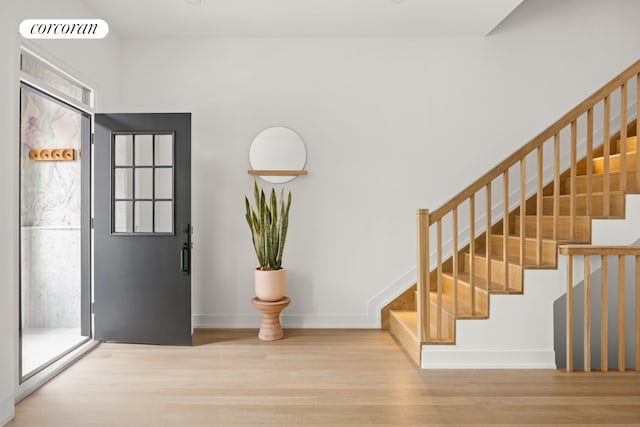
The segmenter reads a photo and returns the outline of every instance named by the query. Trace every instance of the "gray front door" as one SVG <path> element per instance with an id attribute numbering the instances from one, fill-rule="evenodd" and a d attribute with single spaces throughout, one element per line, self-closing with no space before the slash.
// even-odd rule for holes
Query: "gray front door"
<path id="1" fill-rule="evenodd" d="M 191 115 L 187 113 L 95 114 L 94 160 L 95 164 L 94 225 L 95 287 L 94 292 L 95 338 L 99 340 L 125 342 L 176 345 L 191 345 L 191 339 L 191 195 L 190 176 L 191 154 Z"/>

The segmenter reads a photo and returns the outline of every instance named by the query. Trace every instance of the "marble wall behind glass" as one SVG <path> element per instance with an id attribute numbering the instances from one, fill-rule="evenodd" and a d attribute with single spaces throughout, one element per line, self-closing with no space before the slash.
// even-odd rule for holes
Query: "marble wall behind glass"
<path id="1" fill-rule="evenodd" d="M 34 92 L 23 89 L 21 93 L 21 256 L 22 322 L 23 328 L 80 327 L 81 245 L 80 223 L 81 201 L 81 170 L 80 161 L 33 161 L 27 156 L 31 148 L 81 148 L 81 117 L 79 113 Z"/>
<path id="2" fill-rule="evenodd" d="M 31 227 L 22 227 L 22 247 L 21 253 L 23 269 L 22 274 L 22 314 L 23 328 L 75 328 L 80 327 L 80 284 L 81 276 L 80 259 L 81 255 L 80 236 L 80 229 L 62 229 Z"/>

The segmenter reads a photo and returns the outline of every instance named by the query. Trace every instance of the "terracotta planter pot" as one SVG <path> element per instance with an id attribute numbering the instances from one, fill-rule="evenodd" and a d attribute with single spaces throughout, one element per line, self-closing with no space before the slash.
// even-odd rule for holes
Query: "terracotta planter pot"
<path id="1" fill-rule="evenodd" d="M 285 269 L 265 271 L 256 269 L 254 279 L 256 296 L 261 300 L 264 301 L 272 302 L 281 300 L 285 295 L 286 289 L 286 273 Z"/>

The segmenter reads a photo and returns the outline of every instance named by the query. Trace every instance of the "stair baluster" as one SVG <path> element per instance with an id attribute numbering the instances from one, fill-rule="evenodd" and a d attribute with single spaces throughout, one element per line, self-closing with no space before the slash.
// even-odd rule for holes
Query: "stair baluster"
<path id="1" fill-rule="evenodd" d="M 458 208 L 457 206 L 453 208 L 452 218 L 453 224 L 453 238 L 452 236 L 453 244 L 452 252 L 453 256 L 453 271 L 454 305 L 454 314 L 456 318 L 459 314 L 459 304 L 458 285 L 459 287 L 458 278 L 459 261 L 458 246 Z"/>
<path id="2" fill-rule="evenodd" d="M 571 138 L 570 157 L 571 161 L 570 170 L 571 187 L 570 210 L 570 239 L 575 242 L 575 230 L 576 208 L 576 184 L 577 174 L 576 170 L 577 162 L 577 123 L 575 119 L 571 123 Z"/>
<path id="3" fill-rule="evenodd" d="M 537 209 L 536 214 L 537 230 L 536 237 L 537 235 L 536 244 L 536 262 L 538 266 L 542 264 L 542 258 L 543 250 L 542 243 L 543 221 L 542 223 L 543 215 L 543 143 L 537 147 Z"/>
<path id="4" fill-rule="evenodd" d="M 601 258 L 601 369 L 604 373 L 608 371 L 608 308 L 607 295 L 608 259 L 606 255 L 602 255 Z"/>
<path id="5" fill-rule="evenodd" d="M 491 202 L 491 182 L 485 186 L 486 200 L 485 212 L 486 224 L 486 233 L 485 237 L 486 243 L 485 248 L 486 254 L 491 254 L 491 212 L 492 203 Z M 492 260 L 490 256 L 487 256 L 485 265 L 486 275 L 485 274 L 487 284 L 491 283 L 491 262 Z M 475 260 L 471 260 L 472 263 Z"/>
<path id="6" fill-rule="evenodd" d="M 526 156 L 524 156 L 520 161 L 520 226 L 519 253 L 520 265 L 523 266 L 525 265 L 525 248 L 526 226 Z"/>
<path id="7" fill-rule="evenodd" d="M 604 101 L 604 121 L 603 125 L 604 129 L 603 133 L 604 137 L 603 142 L 604 168 L 603 187 L 603 216 L 606 217 L 610 215 L 610 96 L 605 96 Z"/>
<path id="8" fill-rule="evenodd" d="M 620 150 L 619 183 L 619 190 L 626 193 L 627 185 L 627 132 L 627 84 L 623 83 L 620 88 L 621 93 L 620 118 Z"/>
<path id="9" fill-rule="evenodd" d="M 589 216 L 593 215 L 592 207 L 593 201 L 592 203 L 593 159 L 593 135 L 594 131 L 593 108 L 589 108 L 587 112 L 587 145 L 586 168 L 587 175 L 586 192 L 587 196 L 586 207 L 586 215 Z"/>
<path id="10" fill-rule="evenodd" d="M 618 255 L 618 370 L 624 373 L 625 367 L 625 320 L 624 316 L 625 312 L 625 259 L 624 255 Z"/>
<path id="11" fill-rule="evenodd" d="M 558 239 L 559 227 L 559 214 L 560 200 L 559 198 L 560 192 L 560 135 L 561 134 L 557 133 L 554 136 L 554 177 L 553 210 L 553 239 L 556 240 Z"/>
<path id="12" fill-rule="evenodd" d="M 507 293 L 509 289 L 509 258 L 508 241 L 507 237 L 510 235 L 509 224 L 509 178 L 508 180 L 509 168 L 503 174 L 503 237 L 504 235 L 503 244 L 503 265 L 504 289 Z M 487 291 L 488 292 L 490 288 L 490 280 L 487 281 L 488 286 Z M 487 259 L 491 259 L 489 250 L 488 253 Z M 488 207 L 487 211 L 491 211 L 491 207 Z"/>

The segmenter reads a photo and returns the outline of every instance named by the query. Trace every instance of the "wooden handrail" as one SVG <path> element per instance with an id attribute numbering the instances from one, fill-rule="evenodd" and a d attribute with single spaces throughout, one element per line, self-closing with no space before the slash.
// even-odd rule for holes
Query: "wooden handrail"
<path id="1" fill-rule="evenodd" d="M 594 255 L 611 256 L 619 255 L 628 256 L 635 256 L 640 255 L 640 246 L 606 246 L 584 245 L 559 245 L 560 254 L 565 255 L 588 256 Z"/>
<path id="2" fill-rule="evenodd" d="M 463 190 L 439 208 L 430 213 L 430 224 L 434 224 L 452 210 L 473 195 L 530 153 L 563 129 L 606 97 L 628 80 L 640 74 L 640 59 L 595 92 L 530 141 Z"/>

